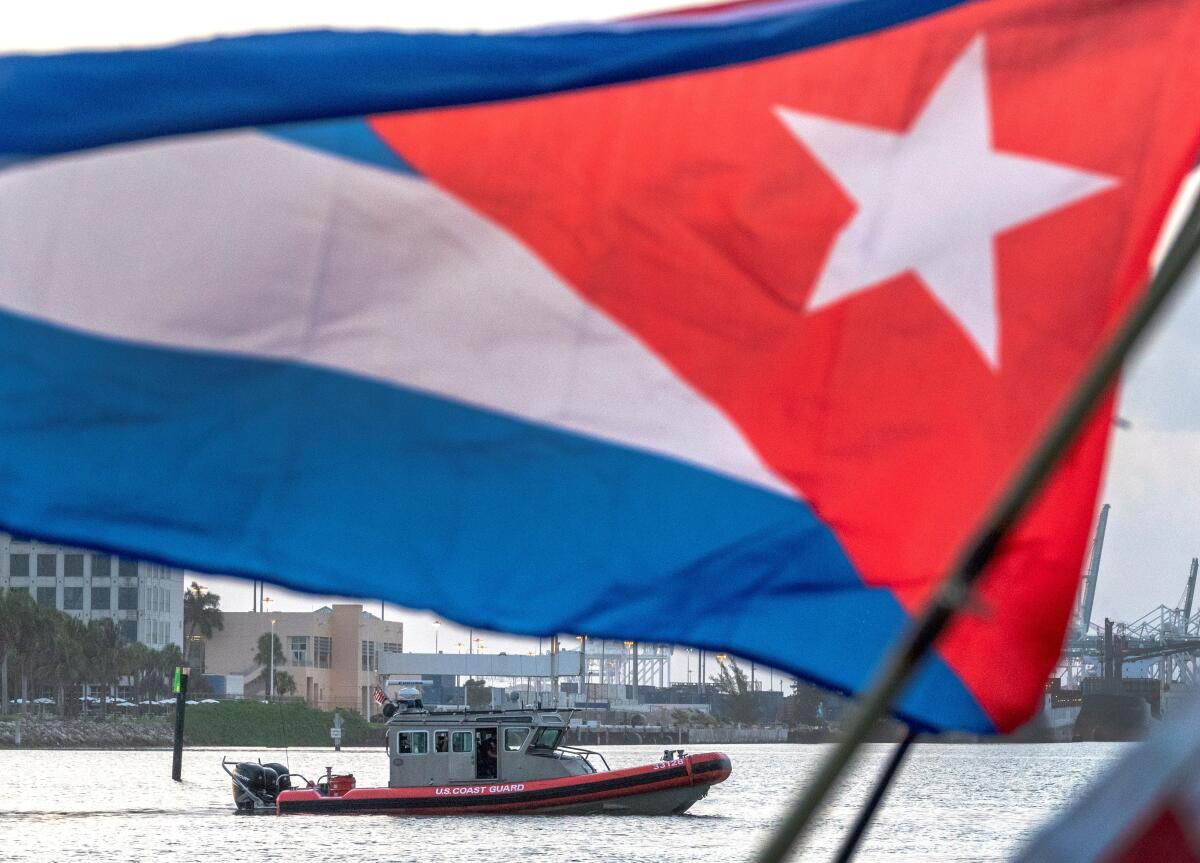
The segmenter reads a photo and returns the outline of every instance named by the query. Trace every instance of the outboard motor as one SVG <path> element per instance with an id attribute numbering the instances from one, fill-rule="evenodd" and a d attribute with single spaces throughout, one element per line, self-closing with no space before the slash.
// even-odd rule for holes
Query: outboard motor
<path id="1" fill-rule="evenodd" d="M 290 789 L 291 785 L 288 768 L 281 764 L 275 763 L 261 764 L 253 762 L 242 762 L 237 764 L 234 771 L 233 794 L 236 806 L 241 811 L 252 811 L 258 806 L 272 806 L 279 791 Z"/>
<path id="2" fill-rule="evenodd" d="M 275 772 L 276 776 L 274 796 L 283 791 L 292 788 L 289 768 L 283 764 L 275 763 L 266 763 L 264 767 Z"/>

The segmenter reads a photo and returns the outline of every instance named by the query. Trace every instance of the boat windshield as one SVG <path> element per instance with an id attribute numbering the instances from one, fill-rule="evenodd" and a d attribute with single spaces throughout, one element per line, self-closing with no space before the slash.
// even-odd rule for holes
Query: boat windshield
<path id="1" fill-rule="evenodd" d="M 558 745 L 559 741 L 563 734 L 563 729 L 559 728 L 541 728 L 536 731 L 533 739 L 529 746 L 529 750 L 552 750 Z"/>

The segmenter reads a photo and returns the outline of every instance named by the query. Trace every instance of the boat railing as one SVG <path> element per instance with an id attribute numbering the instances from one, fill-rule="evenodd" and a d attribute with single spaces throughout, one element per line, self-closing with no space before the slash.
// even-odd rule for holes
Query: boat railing
<path id="1" fill-rule="evenodd" d="M 556 748 L 564 753 L 579 755 L 591 765 L 590 756 L 594 755 L 598 757 L 603 764 L 606 771 L 610 771 L 611 769 L 602 753 L 581 747 L 569 745 L 560 745 Z"/>

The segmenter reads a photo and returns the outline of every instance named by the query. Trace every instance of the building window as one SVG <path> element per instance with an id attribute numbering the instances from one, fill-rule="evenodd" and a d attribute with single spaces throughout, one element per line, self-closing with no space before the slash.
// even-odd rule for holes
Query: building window
<path id="1" fill-rule="evenodd" d="M 64 588 L 64 601 L 63 606 L 64 610 L 82 610 L 83 606 L 83 587 L 71 587 L 69 586 Z"/>
<path id="2" fill-rule="evenodd" d="M 102 587 L 91 587 L 91 607 L 92 611 L 106 611 L 111 609 L 111 590 L 107 585 Z"/>
<path id="3" fill-rule="evenodd" d="M 138 574 L 138 565 L 136 561 L 122 559 L 118 559 L 118 575 L 122 578 L 137 578 Z"/>
<path id="4" fill-rule="evenodd" d="M 111 556 L 103 554 L 92 554 L 92 578 L 107 578 L 111 576 Z"/>
<path id="5" fill-rule="evenodd" d="M 119 621 L 119 633 L 121 638 L 129 642 L 133 642 L 137 641 L 137 621 L 133 620 Z"/>
<path id="6" fill-rule="evenodd" d="M 120 587 L 118 590 L 118 610 L 136 610 L 138 607 L 138 589 L 135 587 Z"/>
<path id="7" fill-rule="evenodd" d="M 395 654 L 403 653 L 402 644 L 396 643 L 384 642 L 382 645 L 382 652 L 387 653 L 397 653 Z"/>
<path id="8" fill-rule="evenodd" d="M 82 554 L 64 554 L 64 576 L 70 578 L 82 578 L 84 573 L 84 565 L 83 567 L 84 557 Z"/>
<path id="9" fill-rule="evenodd" d="M 305 636 L 292 636 L 289 638 L 291 657 L 291 664 L 299 666 L 303 666 L 307 665 L 307 648 L 308 638 Z"/>
<path id="10" fill-rule="evenodd" d="M 396 734 L 397 749 L 395 754 L 426 754 L 428 750 L 428 733 L 424 731 L 414 731 L 412 732 L 400 732 Z"/>
<path id="11" fill-rule="evenodd" d="M 9 561 L 10 576 L 13 578 L 28 578 L 30 573 L 30 555 L 26 553 L 10 554 Z"/>
<path id="12" fill-rule="evenodd" d="M 378 661 L 377 644 L 372 641 L 361 641 L 361 670 L 366 671 L 378 671 Z"/>
<path id="13" fill-rule="evenodd" d="M 56 575 L 56 555 L 52 554 L 37 554 L 37 574 L 39 578 L 54 578 Z"/>
<path id="14" fill-rule="evenodd" d="M 56 587 L 38 587 L 36 593 L 36 600 L 38 605 L 44 608 L 54 608 L 56 603 Z"/>
<path id="15" fill-rule="evenodd" d="M 327 668 L 331 667 L 331 637 L 314 636 L 314 663 L 317 668 Z"/>

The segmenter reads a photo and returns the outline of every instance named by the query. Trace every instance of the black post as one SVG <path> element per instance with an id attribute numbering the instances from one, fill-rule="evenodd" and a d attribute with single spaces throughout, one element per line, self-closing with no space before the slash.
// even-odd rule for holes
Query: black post
<path id="1" fill-rule="evenodd" d="M 860 706 L 808 785 L 759 854 L 758 863 L 781 863 L 805 830 L 879 718 L 885 715 L 945 628 L 971 597 L 972 588 L 994 557 L 998 549 L 1102 399 L 1110 390 L 1122 363 L 1181 282 L 1200 246 L 1200 200 L 1194 203 L 1177 236 L 1149 284 L 1090 367 L 1019 472 L 1012 479 L 969 544 L 918 616 L 908 625 L 863 696 Z"/>
<path id="2" fill-rule="evenodd" d="M 182 754 L 184 727 L 184 715 L 190 669 L 186 667 L 177 667 L 176 672 L 177 692 L 174 737 L 173 746 L 172 779 L 181 782 Z"/>
<path id="3" fill-rule="evenodd" d="M 877 780 L 868 799 L 859 811 L 855 821 L 843 842 L 835 858 L 835 863 L 848 863 L 852 859 L 884 796 L 903 763 L 909 750 L 916 739 L 917 733 L 909 728 L 902 739 L 894 749 L 883 771 Z"/>

